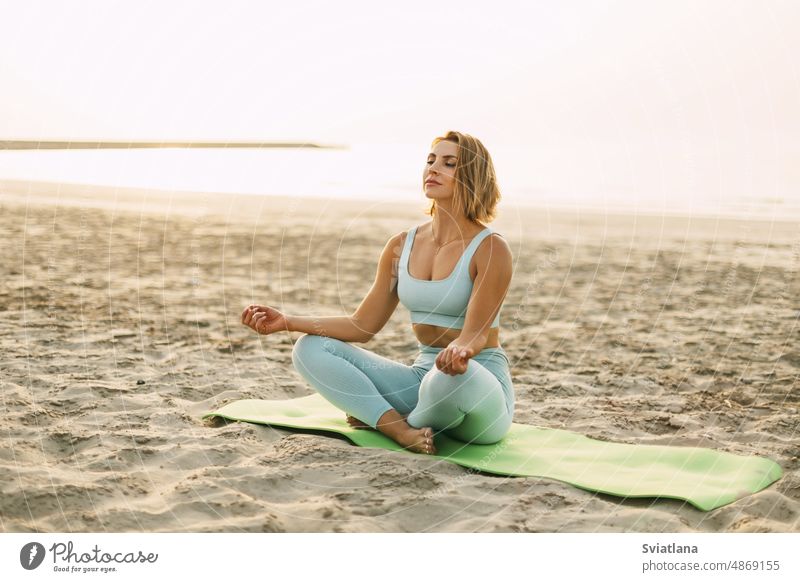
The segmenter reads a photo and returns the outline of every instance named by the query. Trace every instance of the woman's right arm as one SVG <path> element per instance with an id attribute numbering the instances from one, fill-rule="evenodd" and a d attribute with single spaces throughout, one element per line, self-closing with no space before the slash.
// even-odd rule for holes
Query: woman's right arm
<path id="1" fill-rule="evenodd" d="M 349 342 L 367 342 L 384 327 L 399 303 L 399 298 L 397 294 L 398 266 L 405 232 L 401 232 L 390 239 L 385 246 L 380 257 L 375 279 L 371 288 L 354 313 L 349 316 L 305 316 L 287 315 L 283 316 L 285 320 L 279 327 L 286 330 L 330 337 Z M 266 333 L 272 333 L 281 329 L 271 329 Z"/>
<path id="2" fill-rule="evenodd" d="M 335 338 L 343 341 L 354 342 L 368 341 L 363 338 L 364 334 L 357 327 L 350 316 L 304 316 L 286 315 L 288 331 L 292 331 Z"/>

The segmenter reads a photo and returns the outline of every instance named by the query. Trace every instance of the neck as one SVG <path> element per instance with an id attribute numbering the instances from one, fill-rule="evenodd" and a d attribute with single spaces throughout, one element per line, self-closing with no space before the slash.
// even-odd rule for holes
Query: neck
<path id="1" fill-rule="evenodd" d="M 432 228 L 435 239 L 440 243 L 442 243 L 461 238 L 469 238 L 476 226 L 481 226 L 477 221 L 470 220 L 465 216 L 455 214 L 450 208 L 443 205 L 437 201 L 437 206 L 432 218 Z"/>

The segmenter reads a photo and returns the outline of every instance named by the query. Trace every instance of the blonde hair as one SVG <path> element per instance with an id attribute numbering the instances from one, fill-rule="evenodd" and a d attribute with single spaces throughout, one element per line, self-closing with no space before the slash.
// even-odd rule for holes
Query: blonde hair
<path id="1" fill-rule="evenodd" d="M 454 204 L 456 210 L 462 212 L 470 221 L 491 222 L 495 217 L 497 205 L 501 197 L 491 156 L 483 144 L 475 137 L 455 131 L 448 131 L 444 136 L 436 137 L 433 141 L 431 147 L 442 141 L 449 141 L 458 145 L 458 155 L 455 169 Z M 432 199 L 425 213 L 432 216 L 436 211 L 436 201 Z"/>

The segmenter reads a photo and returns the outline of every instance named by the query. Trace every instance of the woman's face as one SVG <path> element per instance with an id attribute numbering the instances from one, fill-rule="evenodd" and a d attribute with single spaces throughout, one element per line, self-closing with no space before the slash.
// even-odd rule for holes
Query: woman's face
<path id="1" fill-rule="evenodd" d="M 426 197 L 433 199 L 444 199 L 454 196 L 455 172 L 458 150 L 458 144 L 448 141 L 439 141 L 432 149 L 428 156 L 423 175 L 423 187 Z"/>

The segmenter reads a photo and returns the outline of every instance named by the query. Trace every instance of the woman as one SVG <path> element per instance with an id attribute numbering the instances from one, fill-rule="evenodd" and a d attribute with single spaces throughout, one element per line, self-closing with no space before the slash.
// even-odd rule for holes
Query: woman
<path id="1" fill-rule="evenodd" d="M 491 158 L 482 143 L 472 136 L 452 131 L 434 140 L 423 174 L 424 193 L 432 201 L 427 211 L 433 220 L 392 236 L 381 253 L 375 282 L 353 315 L 323 317 L 286 315 L 268 306 L 252 305 L 244 310 L 241 321 L 261 335 L 284 330 L 304 332 L 295 344 L 292 357 L 295 368 L 327 400 L 348 413 L 348 423 L 357 428 L 375 428 L 408 450 L 435 455 L 434 429 L 466 442 L 488 444 L 501 440 L 511 426 L 515 401 L 507 355 L 499 343 L 499 312 L 513 275 L 512 254 L 505 240 L 482 223 L 492 221 L 500 195 Z M 412 366 L 396 362 L 352 344 L 371 340 L 385 325 L 400 301 L 408 308 L 420 351 Z"/>

